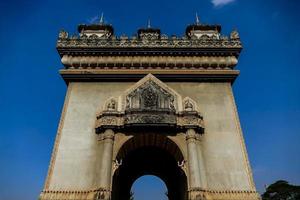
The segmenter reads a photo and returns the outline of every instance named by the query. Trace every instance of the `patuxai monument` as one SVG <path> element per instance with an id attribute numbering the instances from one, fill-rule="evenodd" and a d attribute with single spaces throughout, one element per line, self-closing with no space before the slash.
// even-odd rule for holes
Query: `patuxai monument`
<path id="1" fill-rule="evenodd" d="M 260 199 L 255 187 L 232 89 L 233 84 L 239 73 L 236 67 L 242 46 L 238 32 L 234 29 L 229 36 L 221 35 L 221 25 L 202 24 L 198 19 L 194 24 L 186 26 L 184 36 L 166 35 L 160 29 L 149 26 L 138 30 L 134 36 L 116 35 L 113 26 L 101 20 L 99 23 L 78 25 L 78 35 L 71 35 L 64 31 L 60 31 L 57 42 L 57 49 L 63 65 L 60 74 L 67 85 L 67 91 L 47 176 L 44 187 L 40 195 L 40 200 L 129 200 L 131 187 L 134 181 L 144 175 L 154 175 L 163 180 L 167 187 L 169 200 L 256 200 Z"/>

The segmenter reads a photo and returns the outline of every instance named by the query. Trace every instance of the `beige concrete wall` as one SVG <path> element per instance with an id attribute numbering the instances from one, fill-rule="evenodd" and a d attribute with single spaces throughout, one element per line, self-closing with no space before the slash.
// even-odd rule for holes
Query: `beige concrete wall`
<path id="1" fill-rule="evenodd" d="M 205 134 L 199 142 L 198 152 L 202 152 L 202 159 L 198 161 L 203 163 L 204 168 L 201 174 L 205 174 L 204 181 L 208 189 L 217 190 L 251 190 L 251 179 L 247 173 L 247 163 L 245 155 L 243 153 L 243 146 L 238 125 L 239 125 L 234 106 L 234 102 L 231 95 L 231 86 L 227 83 L 167 83 L 167 85 L 178 92 L 183 98 L 187 96 L 196 101 L 204 117 L 205 127 Z M 101 142 L 97 140 L 94 128 L 96 116 L 96 112 L 101 109 L 105 101 L 112 96 L 116 97 L 120 95 L 128 88 L 134 84 L 126 82 L 118 83 L 72 83 L 69 98 L 69 102 L 65 114 L 64 122 L 61 127 L 61 134 L 56 155 L 57 155 L 53 162 L 53 170 L 49 177 L 49 189 L 58 190 L 62 189 L 69 190 L 82 190 L 96 188 L 99 182 L 99 178 L 101 151 Z M 181 146 L 186 145 L 183 140 Z"/>
<path id="2" fill-rule="evenodd" d="M 101 146 L 101 141 L 98 141 L 95 133 L 95 125 L 96 113 L 103 105 L 106 100 L 110 97 L 119 95 L 133 83 L 73 83 L 68 87 L 71 87 L 68 106 L 67 105 L 64 122 L 61 131 L 61 135 L 57 151 L 57 155 L 54 161 L 53 171 L 50 175 L 49 189 L 56 190 L 62 189 L 77 190 L 85 190 L 87 189 L 96 188 L 99 181 L 99 172 L 102 144 Z"/>
<path id="3" fill-rule="evenodd" d="M 205 128 L 205 133 L 201 139 L 203 158 L 205 166 L 207 186 L 209 189 L 222 190 L 228 189 L 235 190 L 249 190 L 253 189 L 252 181 L 248 174 L 247 163 L 243 150 L 242 138 L 240 136 L 238 119 L 236 115 L 232 95 L 231 87 L 229 83 L 186 83 L 182 84 L 176 83 L 168 83 L 168 85 L 177 91 L 183 97 L 188 96 L 196 101 L 204 118 Z"/>

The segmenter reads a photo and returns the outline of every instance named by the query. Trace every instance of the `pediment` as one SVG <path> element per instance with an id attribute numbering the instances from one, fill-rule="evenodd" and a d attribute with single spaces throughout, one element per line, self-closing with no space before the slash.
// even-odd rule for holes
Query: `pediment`
<path id="1" fill-rule="evenodd" d="M 154 110 L 152 109 L 170 110 L 175 111 L 182 110 L 182 106 L 178 104 L 181 100 L 181 96 L 174 90 L 161 81 L 151 74 L 149 74 L 139 81 L 130 88 L 122 95 L 124 99 L 126 99 L 124 110 L 133 109 Z"/>

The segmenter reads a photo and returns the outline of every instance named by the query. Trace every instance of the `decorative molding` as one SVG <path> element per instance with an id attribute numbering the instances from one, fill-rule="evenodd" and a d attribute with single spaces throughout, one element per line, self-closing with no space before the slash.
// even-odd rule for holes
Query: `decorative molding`
<path id="1" fill-rule="evenodd" d="M 199 24 L 188 26 L 186 34 L 182 37 L 174 36 L 169 36 L 160 33 L 160 29 L 147 28 L 145 29 L 139 29 L 138 34 L 131 37 L 124 35 L 118 37 L 114 35 L 112 25 L 102 25 L 84 25 L 78 30 L 83 30 L 82 27 L 89 28 L 78 35 L 70 35 L 65 31 L 60 31 L 57 43 L 57 49 L 61 57 L 61 60 L 65 67 L 64 73 L 61 73 L 66 82 L 73 81 L 105 81 L 128 80 L 133 81 L 132 76 L 137 80 L 136 70 L 140 70 L 179 71 L 167 76 L 166 80 L 179 81 L 226 81 L 233 82 L 237 76 L 234 71 L 229 77 L 228 74 L 217 75 L 210 70 L 233 70 L 238 62 L 238 58 L 242 49 L 242 45 L 237 30 L 233 31 L 229 37 L 220 35 L 220 26 L 214 26 Z M 113 75 L 95 74 L 90 74 L 85 71 L 90 69 L 109 70 L 125 70 L 127 75 L 114 73 Z M 104 32 L 112 28 L 110 37 L 102 37 Z M 179 70 L 192 70 L 191 74 L 184 73 L 184 77 Z M 206 75 L 197 73 L 198 70 L 209 71 Z M 80 74 L 74 74 L 71 70 L 82 70 Z M 93 31 L 88 34 L 83 33 L 87 31 Z M 92 34 L 92 32 L 98 33 L 100 34 Z M 67 73 L 68 69 L 71 73 Z"/>
<path id="2" fill-rule="evenodd" d="M 208 70 L 175 69 L 171 68 L 162 70 L 163 69 L 124 69 L 108 68 L 103 69 L 67 69 L 60 70 L 60 73 L 66 83 L 73 82 L 96 82 L 100 81 L 113 82 L 111 81 L 120 82 L 130 82 L 137 81 L 141 79 L 146 75 L 150 73 L 153 74 L 162 81 L 167 82 L 173 81 L 180 82 L 228 82 L 233 83 L 236 78 L 239 74 L 239 70 L 220 70 L 206 69 Z"/>
<path id="3" fill-rule="evenodd" d="M 168 38 L 167 36 L 159 38 L 152 35 L 148 35 L 139 39 L 135 37 L 129 38 L 126 36 L 117 37 L 115 36 L 108 38 L 97 37 L 97 35 L 93 35 L 93 37 L 87 37 L 83 35 L 79 37 L 77 36 L 70 36 L 66 33 L 63 37 L 59 37 L 57 43 L 57 48 L 82 48 L 86 47 L 91 48 L 91 47 L 96 48 L 102 47 L 115 48 L 138 48 L 153 47 L 158 48 L 162 47 L 167 48 L 243 48 L 240 40 L 236 38 L 228 39 L 228 37 L 221 36 L 220 38 L 212 37 L 202 37 L 198 38 L 194 37 L 190 38 L 186 37 L 182 37 L 180 38 L 176 36 Z M 151 37 L 151 39 L 148 38 Z"/>
<path id="4" fill-rule="evenodd" d="M 61 137 L 62 131 L 64 124 L 65 117 L 69 102 L 70 95 L 72 90 L 73 86 L 72 84 L 69 84 L 66 95 L 60 120 L 56 137 L 54 145 L 49 166 L 47 176 L 44 187 L 45 190 L 49 189 L 50 183 L 52 177 L 53 169 L 55 165 L 55 162 L 58 149 Z"/>
<path id="5" fill-rule="evenodd" d="M 156 32 L 142 32 L 139 34 L 139 38 L 145 41 L 152 40 L 158 40 L 160 36 L 160 34 Z M 133 40 L 136 40 L 136 38 L 133 38 Z"/>
<path id="6" fill-rule="evenodd" d="M 181 161 L 177 161 L 177 163 L 178 167 L 180 167 L 184 172 L 186 176 L 188 173 L 187 164 L 187 160 L 183 160 Z"/>
<path id="7" fill-rule="evenodd" d="M 43 190 L 40 195 L 39 200 L 108 200 L 110 196 L 111 192 L 109 189 L 99 188 L 100 189 L 82 190 Z M 190 200 L 260 200 L 260 195 L 256 191 L 232 190 L 209 190 L 198 188 L 193 188 L 188 191 L 189 197 Z"/>
<path id="8" fill-rule="evenodd" d="M 100 189 L 82 190 L 43 190 L 40 195 L 39 200 L 107 200 L 110 198 L 111 192 L 109 189 L 99 188 Z"/>
<path id="9" fill-rule="evenodd" d="M 193 188 L 188 191 L 189 197 L 190 200 L 259 200 L 261 199 L 259 194 L 255 191 L 243 190 L 208 190 L 200 188 Z"/>
<path id="10" fill-rule="evenodd" d="M 202 116 L 197 112 L 195 111 L 184 111 L 186 112 L 179 113 L 177 119 L 177 126 L 184 128 L 182 129 L 194 128 L 198 130 L 199 130 L 199 128 L 199 127 L 203 127 L 200 129 L 200 130 L 203 134 L 204 129 L 204 124 Z"/>
<path id="11" fill-rule="evenodd" d="M 138 128 L 146 126 L 156 128 L 160 127 L 161 128 L 165 128 L 176 129 L 179 131 L 186 130 L 190 128 L 196 129 L 198 133 L 204 133 L 204 124 L 202 116 L 195 112 L 189 113 L 187 112 L 175 114 L 170 114 L 162 112 L 136 112 L 133 114 L 126 114 L 122 112 L 112 113 L 104 112 L 97 116 L 96 124 L 95 129 L 96 127 L 96 133 L 102 133 L 105 129 L 122 130 L 134 128 Z M 100 136 L 98 140 L 103 140 Z"/>
<path id="12" fill-rule="evenodd" d="M 126 70 L 129 66 L 131 70 L 132 69 L 160 69 L 170 67 L 182 69 L 186 68 L 199 69 L 203 69 L 212 68 L 217 70 L 226 69 L 232 69 L 239 62 L 235 56 L 176 56 L 150 56 L 152 55 L 144 56 L 137 55 L 129 56 L 102 56 L 104 55 L 95 56 L 81 55 L 83 56 L 73 55 L 62 55 L 61 61 L 67 69 L 80 69 L 99 68 L 101 69 L 109 67 L 115 67 L 120 68 L 124 67 Z"/>
<path id="13" fill-rule="evenodd" d="M 115 159 L 114 161 L 113 159 L 112 173 L 113 175 L 114 173 L 122 164 L 122 159 L 118 160 L 119 159 Z"/>

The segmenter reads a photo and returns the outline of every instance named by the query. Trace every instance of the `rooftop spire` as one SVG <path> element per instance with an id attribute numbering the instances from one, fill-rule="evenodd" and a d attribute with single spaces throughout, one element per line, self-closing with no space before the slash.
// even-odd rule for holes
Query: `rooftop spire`
<path id="1" fill-rule="evenodd" d="M 199 16 L 198 18 L 198 13 L 196 11 L 196 24 L 199 25 L 200 23 Z"/>
<path id="2" fill-rule="evenodd" d="M 149 18 L 148 21 L 147 28 L 151 28 L 151 22 Z"/>
<path id="3" fill-rule="evenodd" d="M 104 19 L 103 12 L 101 14 L 100 20 L 100 24 L 103 24 L 104 23 Z"/>

